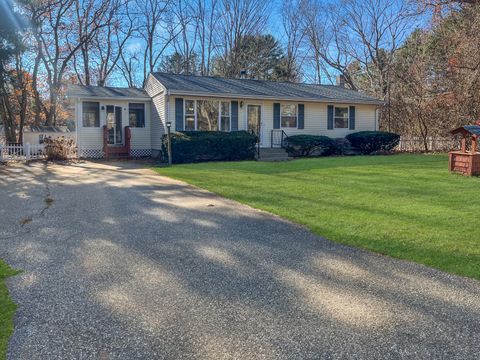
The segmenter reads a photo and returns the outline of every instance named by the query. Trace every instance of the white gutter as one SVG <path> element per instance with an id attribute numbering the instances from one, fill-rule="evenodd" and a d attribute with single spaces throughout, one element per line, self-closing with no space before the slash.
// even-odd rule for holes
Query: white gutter
<path id="1" fill-rule="evenodd" d="M 259 100 L 288 101 L 331 103 L 346 104 L 344 103 L 355 104 L 364 104 L 383 105 L 382 101 L 373 99 L 371 100 L 363 100 L 359 99 L 355 100 L 351 99 L 332 99 L 328 98 L 324 99 L 313 98 L 291 97 L 279 97 L 275 96 L 255 95 L 233 94 L 223 94 L 195 92 L 179 91 L 167 91 L 167 95 L 189 96 L 198 97 L 207 96 L 207 97 L 230 98 L 238 98 Z"/>

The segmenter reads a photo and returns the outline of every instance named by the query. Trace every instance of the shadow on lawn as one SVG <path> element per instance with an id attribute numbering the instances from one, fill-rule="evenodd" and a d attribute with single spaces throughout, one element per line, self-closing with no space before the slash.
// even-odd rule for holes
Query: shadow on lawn
<path id="1" fill-rule="evenodd" d="M 39 264 L 31 263 L 25 267 L 39 275 L 29 286 L 14 287 L 17 296 L 41 292 L 44 286 L 40 269 L 47 263 L 54 263 L 56 268 L 65 269 L 56 281 L 85 289 L 72 290 L 77 298 L 59 296 L 59 301 L 84 301 L 84 309 L 99 308 L 99 318 L 112 316 L 119 321 L 117 329 L 134 330 L 147 340 L 132 350 L 140 354 L 143 347 L 151 347 L 167 357 L 213 358 L 222 354 L 244 357 L 290 358 L 308 355 L 326 357 L 347 356 L 374 357 L 380 353 L 383 357 L 410 354 L 451 355 L 465 358 L 480 351 L 477 335 L 480 315 L 480 282 L 453 276 L 410 263 L 403 262 L 336 244 L 313 235 L 301 227 L 265 213 L 250 210 L 234 202 L 220 200 L 209 193 L 171 181 L 123 163 L 108 165 L 87 163 L 76 166 L 35 169 L 35 178 L 47 178 L 56 200 L 45 219 L 26 226 L 39 226 L 35 231 L 49 234 L 46 238 L 30 237 L 9 246 L 25 251 L 41 251 L 44 255 Z M 102 324 L 95 323 L 90 337 L 104 330 Z M 43 311 L 41 296 L 36 309 L 29 309 L 24 313 Z M 92 209 L 83 208 L 90 202 Z"/>

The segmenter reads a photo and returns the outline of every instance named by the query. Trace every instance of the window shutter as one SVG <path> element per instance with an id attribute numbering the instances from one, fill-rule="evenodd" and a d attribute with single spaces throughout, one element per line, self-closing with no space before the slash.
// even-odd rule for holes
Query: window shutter
<path id="1" fill-rule="evenodd" d="M 183 103 L 183 98 L 175 98 L 175 130 L 178 131 L 183 131 L 184 129 L 184 117 L 183 110 L 184 112 Z"/>
<path id="2" fill-rule="evenodd" d="M 329 130 L 334 128 L 334 107 L 333 105 L 328 105 L 327 112 L 327 129 L 329 129 Z"/>
<path id="3" fill-rule="evenodd" d="M 351 130 L 355 130 L 355 106 L 350 106 L 349 109 L 349 129 Z"/>
<path id="4" fill-rule="evenodd" d="M 238 131 L 238 101 L 231 101 L 231 131 Z"/>
<path id="5" fill-rule="evenodd" d="M 304 108 L 304 104 L 298 104 L 298 129 L 304 129 L 304 115 L 305 111 Z"/>
<path id="6" fill-rule="evenodd" d="M 280 129 L 280 103 L 274 103 L 273 106 L 273 128 L 276 129 Z"/>

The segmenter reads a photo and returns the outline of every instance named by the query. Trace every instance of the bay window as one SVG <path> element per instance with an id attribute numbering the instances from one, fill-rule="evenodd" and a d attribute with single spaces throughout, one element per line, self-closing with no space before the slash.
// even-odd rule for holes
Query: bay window
<path id="1" fill-rule="evenodd" d="M 200 100 L 184 99 L 184 131 L 190 131 L 194 130 L 201 131 L 230 131 L 231 114 L 230 111 L 230 102 L 226 101 L 212 100 Z"/>

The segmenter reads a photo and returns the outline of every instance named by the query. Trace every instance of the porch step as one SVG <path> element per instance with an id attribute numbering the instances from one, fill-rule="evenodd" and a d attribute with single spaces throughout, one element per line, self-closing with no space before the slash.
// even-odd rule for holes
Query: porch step
<path id="1" fill-rule="evenodd" d="M 285 161 L 291 159 L 288 155 L 288 153 L 282 148 L 264 148 L 260 149 L 260 155 L 258 159 L 260 161 Z"/>

